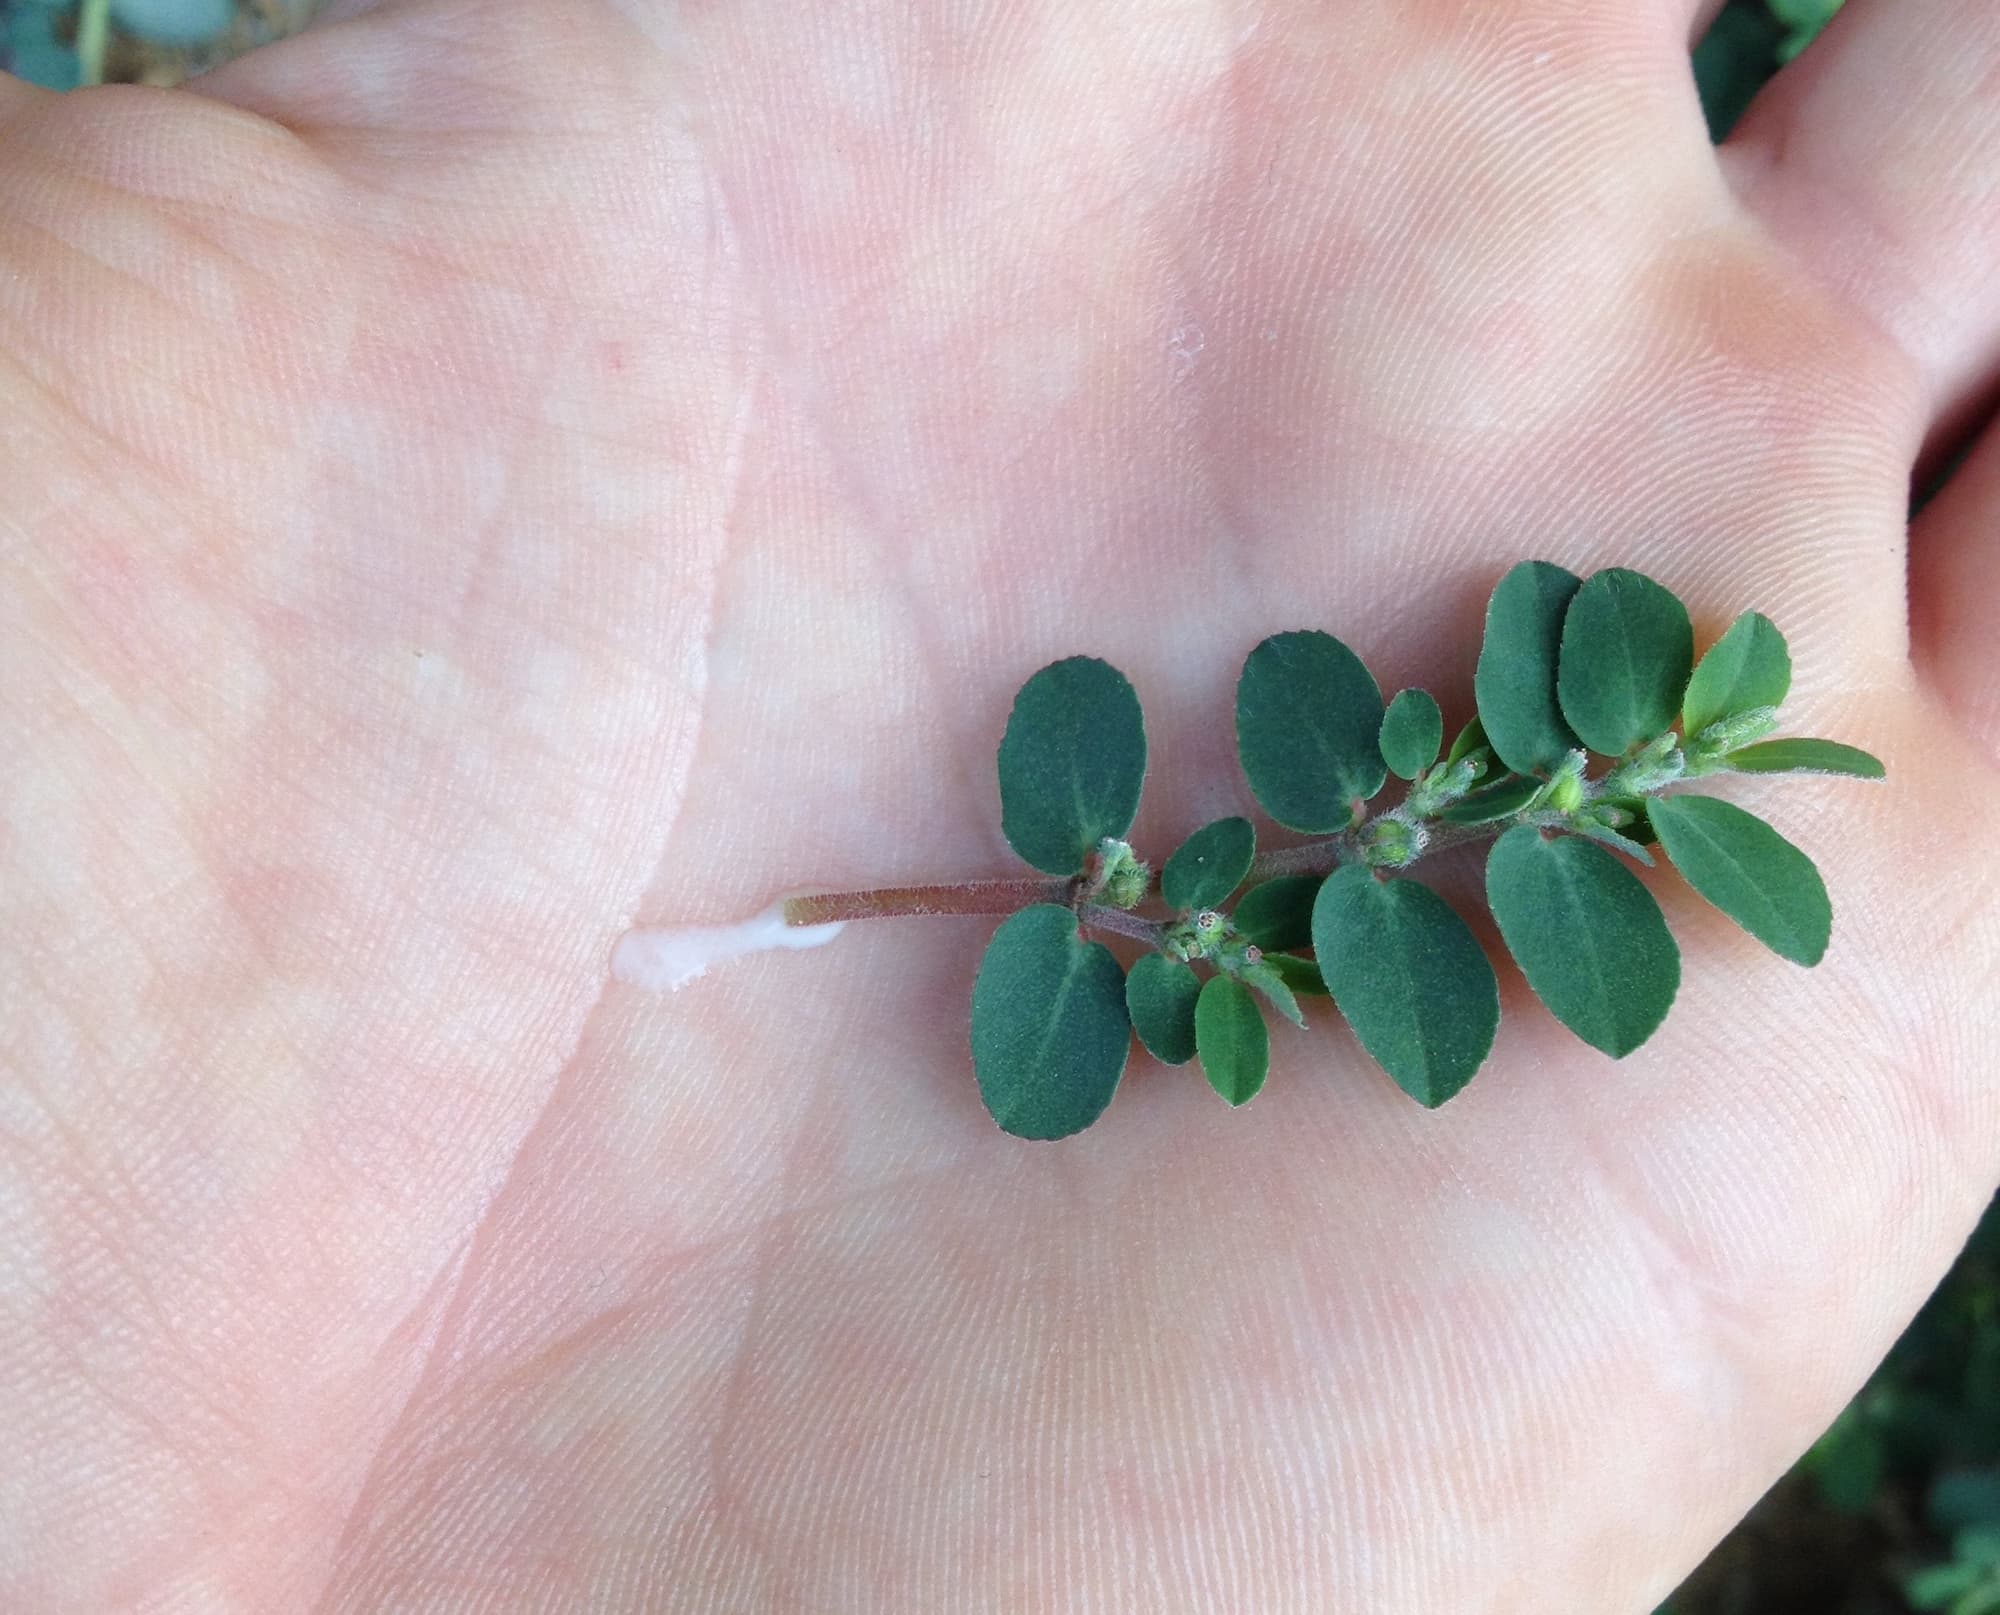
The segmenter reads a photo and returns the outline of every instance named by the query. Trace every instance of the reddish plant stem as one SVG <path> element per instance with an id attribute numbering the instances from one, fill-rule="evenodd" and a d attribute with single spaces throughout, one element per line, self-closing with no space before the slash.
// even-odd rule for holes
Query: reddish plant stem
<path id="1" fill-rule="evenodd" d="M 1075 907 L 1081 926 L 1158 946 L 1161 923 L 1104 904 L 1076 903 L 1080 880 L 997 879 L 993 880 L 815 894 L 787 899 L 783 905 L 784 923 L 793 927 L 873 918 L 965 915 L 1007 915 L 1036 902 Z"/>
<path id="2" fill-rule="evenodd" d="M 786 899 L 783 905 L 784 924 L 792 927 L 884 917 L 971 915 L 1005 915 L 1030 904 L 1047 902 L 1068 905 L 1076 888 L 1073 880 L 1023 879 L 998 879 L 814 894 Z"/>
<path id="3" fill-rule="evenodd" d="M 1152 947 L 1159 947 L 1163 927 L 1160 922 L 1146 919 L 1136 914 L 1104 905 L 1088 904 L 1078 910 L 1079 923 L 1087 927 L 1133 939 Z"/>
<path id="4" fill-rule="evenodd" d="M 1076 907 L 1080 924 L 1157 946 L 1161 923 L 1106 905 L 1078 901 L 1087 891 L 1087 875 L 1058 880 L 1022 878 L 956 882 L 814 894 L 784 900 L 783 921 L 790 927 L 875 918 L 968 915 L 1006 915 L 1037 902 Z M 1251 884 L 1283 875 L 1324 875 L 1360 856 L 1352 831 L 1263 854 L 1256 859 L 1246 881 Z M 1457 845 L 1490 838 L 1507 826 L 1501 822 L 1466 827 L 1433 820 L 1427 823 L 1426 855 Z"/>
<path id="5" fill-rule="evenodd" d="M 1263 852 L 1257 856 L 1246 879 L 1247 885 L 1282 876 L 1329 874 L 1343 862 L 1352 860 L 1354 855 L 1345 834 L 1292 847 Z"/>

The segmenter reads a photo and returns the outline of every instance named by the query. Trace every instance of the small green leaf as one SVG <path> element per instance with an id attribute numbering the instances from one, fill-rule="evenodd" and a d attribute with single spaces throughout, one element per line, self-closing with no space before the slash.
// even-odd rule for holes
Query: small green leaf
<path id="1" fill-rule="evenodd" d="M 1312 907 L 1323 877 L 1315 875 L 1279 876 L 1253 887 L 1239 900 L 1230 918 L 1236 930 L 1266 953 L 1310 945 Z"/>
<path id="2" fill-rule="evenodd" d="M 1573 821 L 1567 827 L 1571 833 L 1578 834 L 1620 853 L 1647 867 L 1654 867 L 1655 861 L 1644 845 L 1610 827 L 1583 821 Z"/>
<path id="3" fill-rule="evenodd" d="M 1578 743 L 1557 702 L 1559 653 L 1565 612 L 1582 581 L 1574 574 L 1549 562 L 1529 561 L 1515 566 L 1500 580 L 1490 599 L 1475 677 L 1477 708 L 1488 744 L 1507 769 L 1524 775 L 1555 767 Z"/>
<path id="4" fill-rule="evenodd" d="M 1771 740 L 1746 746 L 1728 754 L 1722 764 L 1727 770 L 1744 773 L 1813 773 L 1882 780 L 1886 772 L 1881 761 L 1863 750 L 1837 742 L 1802 737 Z"/>
<path id="5" fill-rule="evenodd" d="M 1348 864 L 1323 883 L 1314 914 L 1315 953 L 1337 1007 L 1353 1027 L 1364 1048 L 1405 1091 L 1429 1108 L 1443 1104 L 1469 1081 L 1491 1049 L 1499 1018 L 1497 983 L 1491 965 L 1465 921 L 1437 893 L 1410 879 L 1379 880 L 1365 867 Z"/>
<path id="6" fill-rule="evenodd" d="M 1055 1140 L 1086 1128 L 1109 1105 L 1131 1046 L 1123 974 L 1109 949 L 1079 937 L 1075 914 L 1059 905 L 1041 904 L 1022 909 L 1003 922 L 985 951 L 973 990 L 970 1043 L 983 1102 L 1004 1131 L 1022 1138 Z"/>
<path id="7" fill-rule="evenodd" d="M 1231 1106 L 1241 1106 L 1261 1089 L 1268 1069 L 1268 1030 L 1250 990 L 1232 976 L 1215 975 L 1202 986 L 1196 1009 L 1196 1036 L 1200 1061 L 1207 1080 Z"/>
<path id="8" fill-rule="evenodd" d="M 1526 808 L 1542 790 L 1544 782 L 1529 776 L 1509 775 L 1470 794 L 1460 801 L 1443 809 L 1439 815 L 1441 819 L 1460 824 L 1483 824 L 1510 817 Z"/>
<path id="9" fill-rule="evenodd" d="M 1215 821 L 1194 832 L 1167 860 L 1161 875 L 1162 897 L 1169 907 L 1188 912 L 1217 907 L 1228 899 L 1247 874 L 1255 855 L 1255 832 L 1249 821 L 1238 816 Z"/>
<path id="10" fill-rule="evenodd" d="M 1076 874 L 1103 838 L 1123 838 L 1136 814 L 1146 766 L 1146 743 L 1142 713 L 1134 690 L 1122 674 L 1101 660 L 1079 656 L 1057 662 L 1036 672 L 1018 692 L 997 757 L 1004 835 L 1017 854 L 1033 867 L 1056 876 Z"/>
<path id="11" fill-rule="evenodd" d="M 1958 1599 L 1974 1590 L 1984 1578 L 1984 1571 L 1976 1564 L 1944 1563 L 1928 1567 L 1909 1576 L 1903 1586 L 1904 1597 L 1912 1611 L 1927 1612 L 1948 1610 Z"/>
<path id="12" fill-rule="evenodd" d="M 1236 717 L 1239 755 L 1254 796 L 1276 822 L 1301 832 L 1324 833 L 1344 828 L 1351 822 L 1353 802 L 1373 797 L 1383 786 L 1387 772 L 1377 740 L 1385 712 L 1378 684 L 1357 656 L 1336 637 L 1307 629 L 1270 636 L 1255 647 L 1246 660 L 1238 685 Z"/>
<path id="13" fill-rule="evenodd" d="M 1189 966 L 1157 952 L 1142 956 L 1126 976 L 1125 991 L 1131 1024 L 1149 1053 L 1165 1065 L 1180 1065 L 1195 1057 L 1195 1007 L 1202 983 Z"/>
<path id="14" fill-rule="evenodd" d="M 1693 664 L 1693 631 L 1685 606 L 1672 593 L 1645 575 L 1623 568 L 1607 568 L 1591 575 L 1576 593 L 1564 618 L 1559 671 L 1559 698 L 1564 717 L 1587 748 L 1608 756 L 1619 756 L 1635 744 L 1653 739 L 1674 726 Z"/>
<path id="15" fill-rule="evenodd" d="M 1688 683 L 1682 705 L 1683 737 L 1691 739 L 1714 722 L 1757 708 L 1779 706 L 1789 692 L 1792 664 L 1783 635 L 1769 619 L 1756 611 L 1745 611 L 1702 657 Z"/>
<path id="16" fill-rule="evenodd" d="M 1629 821 L 1618 828 L 1626 838 L 1648 848 L 1658 839 L 1650 824 L 1650 808 L 1652 797 L 1609 797 L 1600 799 L 1601 804 L 1620 808 L 1630 815 Z"/>
<path id="17" fill-rule="evenodd" d="M 1405 688 L 1392 699 L 1384 715 L 1379 734 L 1380 752 L 1390 771 L 1403 780 L 1413 780 L 1437 759 L 1442 742 L 1442 714 L 1435 699 L 1422 689 Z"/>
<path id="18" fill-rule="evenodd" d="M 1815 965 L 1824 954 L 1830 936 L 1831 906 L 1823 881 L 1809 857 L 1760 818 L 1728 802 L 1704 795 L 1680 795 L 1657 798 L 1651 809 L 1652 824 L 1670 860 L 1695 890 L 1777 954 L 1805 966 Z"/>
<path id="19" fill-rule="evenodd" d="M 1476 715 L 1459 730 L 1446 754 L 1445 761 L 1447 765 L 1455 763 L 1469 753 L 1482 748 L 1491 748 L 1481 719 Z"/>
<path id="20" fill-rule="evenodd" d="M 1679 952 L 1655 900 L 1641 882 L 1604 849 L 1573 835 L 1548 838 L 1535 826 L 1522 825 L 1506 831 L 1493 846 L 1486 865 L 1489 904 L 1503 938 L 1533 990 L 1556 1017 L 1586 1042 L 1618 1058 L 1641 1045 L 1663 1020 L 1678 989 Z"/>
<path id="21" fill-rule="evenodd" d="M 1262 963 L 1274 969 L 1295 995 L 1329 996 L 1321 971 L 1314 961 L 1292 953 L 1265 953 Z"/>
<path id="22" fill-rule="evenodd" d="M 1904 1597 L 1912 1611 L 1927 1612 L 1948 1610 L 1954 1602 L 1975 1589 L 1984 1577 L 1984 1571 L 1976 1564 L 1944 1563 L 1928 1567 L 1909 1576 L 1903 1584 Z"/>
<path id="23" fill-rule="evenodd" d="M 1260 993 L 1282 1014 L 1295 1025 L 1302 1027 L 1307 1023 L 1283 971 L 1266 958 L 1245 966 L 1238 971 L 1239 979 Z"/>

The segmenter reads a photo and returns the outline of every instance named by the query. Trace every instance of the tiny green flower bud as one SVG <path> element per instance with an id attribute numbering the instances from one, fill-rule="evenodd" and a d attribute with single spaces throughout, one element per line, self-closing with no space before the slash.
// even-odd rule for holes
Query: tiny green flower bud
<path id="1" fill-rule="evenodd" d="M 1152 873 L 1150 867 L 1135 855 L 1127 842 L 1107 837 L 1098 848 L 1099 867 L 1095 879 L 1096 895 L 1109 906 L 1129 910 L 1143 902 L 1150 888 Z"/>
<path id="2" fill-rule="evenodd" d="M 1708 761 L 1764 738 L 1778 726 L 1777 707 L 1765 706 L 1746 710 L 1723 718 L 1707 726 L 1692 738 L 1687 748 L 1691 760 Z"/>
<path id="3" fill-rule="evenodd" d="M 1364 832 L 1361 843 L 1364 860 L 1374 867 L 1400 867 L 1413 862 L 1420 856 L 1429 836 L 1422 828 L 1393 817 L 1386 816 L 1373 822 Z"/>

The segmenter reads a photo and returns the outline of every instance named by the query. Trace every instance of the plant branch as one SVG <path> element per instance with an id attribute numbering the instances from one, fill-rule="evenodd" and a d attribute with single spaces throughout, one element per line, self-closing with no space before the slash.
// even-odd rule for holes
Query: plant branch
<path id="1" fill-rule="evenodd" d="M 1143 918 L 1137 914 L 1100 904 L 1086 904 L 1078 910 L 1078 918 L 1084 926 L 1129 938 L 1155 948 L 1159 946 L 1163 927 L 1160 922 Z"/>
<path id="2" fill-rule="evenodd" d="M 786 899 L 781 907 L 786 926 L 807 926 L 872 918 L 966 915 L 1005 915 L 1034 903 L 1070 904 L 1076 891 L 1076 881 L 1017 878 L 878 888 L 807 895 Z"/>
<path id="3" fill-rule="evenodd" d="M 1083 874 L 1065 879 L 1005 878 L 814 894 L 786 899 L 781 908 L 786 926 L 806 926 L 875 918 L 968 915 L 1007 915 L 1034 903 L 1050 903 L 1073 908 L 1083 926 L 1158 946 L 1164 929 L 1163 922 L 1092 900 L 1101 885 L 1094 865 Z M 1245 880 L 1247 886 L 1281 876 L 1327 875 L 1344 864 L 1369 861 L 1370 829 L 1389 819 L 1410 826 L 1422 835 L 1421 851 L 1404 864 L 1383 863 L 1383 868 L 1408 869 L 1432 854 L 1494 838 L 1518 823 L 1529 822 L 1561 829 L 1565 816 L 1546 812 L 1514 815 L 1478 824 L 1462 824 L 1434 816 L 1409 817 L 1399 805 L 1338 834 L 1262 853 L 1255 859 Z M 1157 897 L 1157 883 L 1148 895 Z"/>
<path id="4" fill-rule="evenodd" d="M 1298 846 L 1259 853 L 1246 877 L 1246 885 L 1282 876 L 1327 875 L 1343 863 L 1356 861 L 1357 855 L 1348 833 L 1307 842 Z"/>

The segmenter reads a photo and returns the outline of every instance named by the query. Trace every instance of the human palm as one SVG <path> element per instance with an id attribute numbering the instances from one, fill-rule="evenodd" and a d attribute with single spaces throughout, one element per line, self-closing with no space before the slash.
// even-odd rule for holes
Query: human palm
<path id="1" fill-rule="evenodd" d="M 1945 4 L 1874 83 L 1864 16 L 1805 60 L 1718 169 L 1685 81 L 1685 7 L 1557 4 L 712 8 L 495 2 L 382 6 L 168 94 L 0 92 L 0 403 L 5 1018 L 0 1018 L 0 1604 L 8 1608 L 1401 1611 L 1645 1609 L 1832 1415 L 1934 1280 L 1996 1181 L 1996 857 L 1971 828 L 1999 782 L 2000 662 L 1972 619 L 2000 468 L 1979 451 L 1904 550 L 1902 507 L 1918 447 L 1983 391 L 1999 328 L 1977 157 L 2000 147 L 2000 104 L 1946 86 L 1913 117 L 1909 76 L 2000 58 L 1994 18 Z M 1747 793 L 1824 868 L 1837 914 L 1828 960 L 1800 973 L 1659 877 L 1688 977 L 1662 1033 L 1617 1065 L 1576 1043 L 1509 977 L 1491 1066 L 1440 1113 L 1404 1100 L 1322 1011 L 1245 1112 L 1140 1059 L 1101 1124 L 1060 1146 L 1005 1138 L 978 1107 L 963 1030 L 979 922 L 855 926 L 826 952 L 758 957 L 665 999 L 606 982 L 611 945 L 629 923 L 734 919 L 786 889 L 1006 872 L 990 758 L 1014 686 L 1057 655 L 1101 653 L 1133 675 L 1153 725 L 1144 848 L 1245 803 L 1230 751 L 1229 688 L 1248 645 L 1278 628 L 1322 625 L 1462 717 L 1484 594 L 1523 556 L 1642 567 L 1686 597 L 1706 633 L 1755 605 L 1792 636 L 1798 725 L 1884 754 L 1891 783 L 1764 782 Z"/>

